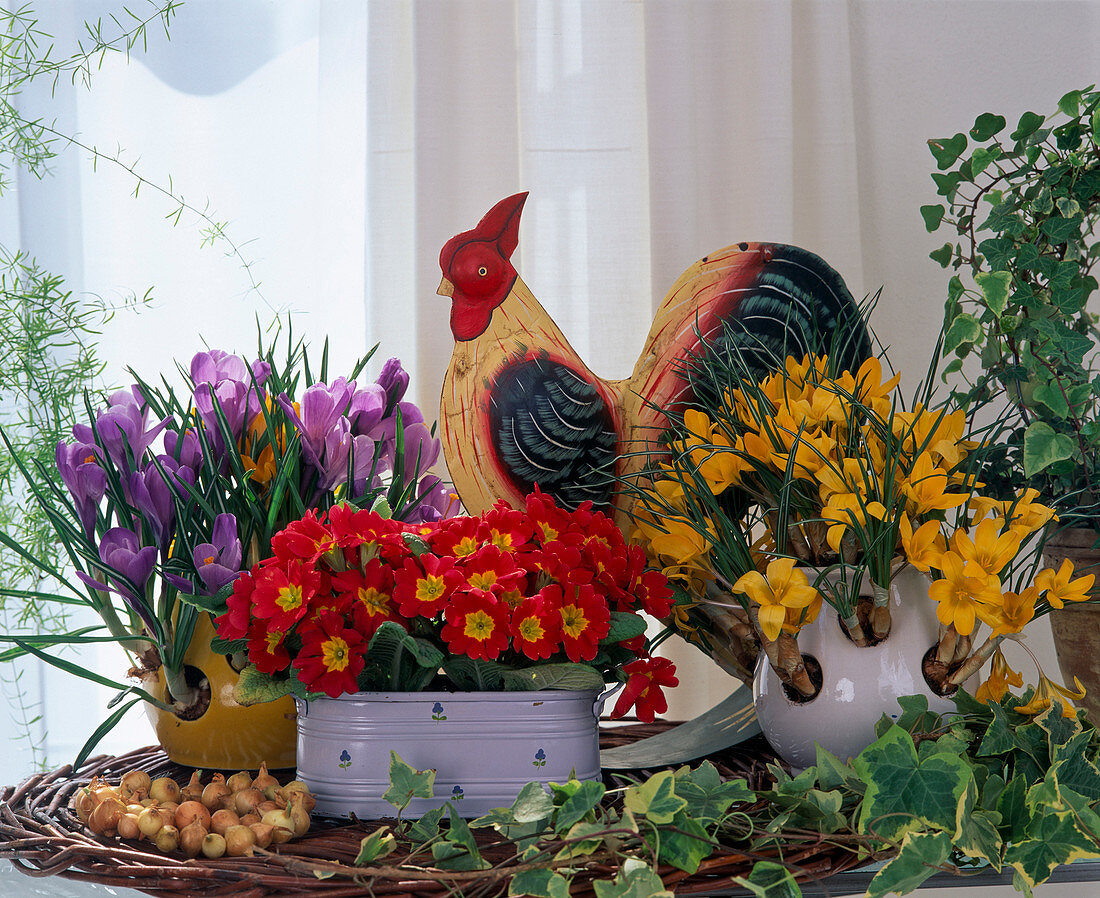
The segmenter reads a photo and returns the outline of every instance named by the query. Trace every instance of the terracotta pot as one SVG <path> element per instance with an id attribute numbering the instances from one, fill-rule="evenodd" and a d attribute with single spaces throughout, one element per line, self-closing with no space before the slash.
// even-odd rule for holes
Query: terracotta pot
<path id="1" fill-rule="evenodd" d="M 875 740 L 875 726 L 883 714 L 896 719 L 901 713 L 898 696 L 924 694 L 931 710 L 942 713 L 955 710 L 954 703 L 931 692 L 921 670 L 924 656 L 940 637 L 935 603 L 928 598 L 928 577 L 907 566 L 896 574 L 890 586 L 891 633 L 875 646 L 857 647 L 846 635 L 835 611 L 825 604 L 816 620 L 798 633 L 798 647 L 804 655 L 810 654 L 821 664 L 823 684 L 818 695 L 805 703 L 790 700 L 763 653 L 759 656 L 753 685 L 754 705 L 763 733 L 777 754 L 798 770 L 816 764 L 816 743 L 843 760 L 853 757 Z"/>
<path id="2" fill-rule="evenodd" d="M 144 705 L 161 746 L 174 762 L 197 768 L 227 770 L 255 770 L 264 762 L 272 769 L 294 767 L 296 758 L 297 714 L 293 699 L 288 696 L 274 702 L 245 707 L 234 701 L 232 692 L 239 676 L 224 655 L 214 653 L 209 646 L 215 633 L 208 614 L 199 614 L 192 641 L 184 657 L 185 664 L 198 669 L 208 679 L 211 689 L 210 703 L 204 714 L 193 720 L 186 720 L 148 704 Z M 143 685 L 155 697 L 165 700 L 166 692 L 163 672 L 158 670 L 156 678 L 149 677 Z"/>
<path id="3" fill-rule="evenodd" d="M 1085 686 L 1086 695 L 1078 704 L 1084 708 L 1092 721 L 1100 723 L 1100 599 L 1100 548 L 1094 548 L 1100 533 L 1089 528 L 1066 529 L 1056 534 L 1045 543 L 1043 554 L 1044 564 L 1057 570 L 1066 558 L 1074 564 L 1075 576 L 1096 575 L 1089 603 L 1068 605 L 1060 610 L 1052 610 L 1049 616 L 1057 657 L 1064 682 L 1072 687 L 1074 676 Z"/>

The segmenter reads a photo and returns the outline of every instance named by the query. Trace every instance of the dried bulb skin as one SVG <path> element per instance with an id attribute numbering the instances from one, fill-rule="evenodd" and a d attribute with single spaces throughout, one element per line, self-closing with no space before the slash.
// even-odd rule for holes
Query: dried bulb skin
<path id="1" fill-rule="evenodd" d="M 293 831 L 281 826 L 276 826 L 272 828 L 272 844 L 283 844 L 290 841 L 294 836 Z"/>
<path id="2" fill-rule="evenodd" d="M 169 777 L 161 777 L 151 781 L 149 792 L 149 797 L 158 802 L 179 802 L 181 799 L 181 790 L 179 784 L 173 779 Z"/>
<path id="3" fill-rule="evenodd" d="M 207 829 L 197 820 L 179 830 L 179 846 L 188 857 L 193 858 L 198 856 L 202 850 L 202 844 L 208 833 Z"/>
<path id="4" fill-rule="evenodd" d="M 303 836 L 308 832 L 311 822 L 309 813 L 305 808 L 305 803 L 308 793 L 298 792 L 293 792 L 290 797 L 287 810 L 294 824 L 293 829 L 296 836 Z"/>
<path id="5" fill-rule="evenodd" d="M 316 805 L 316 799 L 310 791 L 307 785 L 298 779 L 290 782 L 282 788 L 283 795 L 289 800 L 293 795 L 297 794 L 302 796 L 301 801 L 306 812 L 312 812 Z"/>
<path id="6" fill-rule="evenodd" d="M 118 835 L 123 839 L 134 840 L 140 839 L 142 835 L 139 825 L 138 816 L 131 813 L 126 813 L 119 817 L 117 828 Z"/>
<path id="7" fill-rule="evenodd" d="M 226 852 L 226 841 L 222 834 L 212 832 L 206 835 L 202 843 L 202 854 L 209 859 L 215 859 L 223 856 Z"/>
<path id="8" fill-rule="evenodd" d="M 255 837 L 255 844 L 257 848 L 265 849 L 269 847 L 272 842 L 274 827 L 258 822 L 248 825 Z"/>
<path id="9" fill-rule="evenodd" d="M 146 839 L 153 839 L 164 825 L 169 821 L 165 819 L 163 812 L 159 808 L 151 807 L 144 810 L 138 817 L 137 821 L 140 832 Z"/>
<path id="10" fill-rule="evenodd" d="M 234 808 L 238 814 L 243 815 L 256 811 L 259 805 L 264 801 L 263 794 L 258 790 L 251 788 L 247 788 L 237 792 L 233 796 Z"/>
<path id="11" fill-rule="evenodd" d="M 293 833 L 294 831 L 294 822 L 288 809 L 267 811 L 263 816 L 261 821 L 265 824 L 286 829 Z"/>
<path id="12" fill-rule="evenodd" d="M 255 834 L 248 826 L 240 825 L 228 829 L 225 835 L 227 849 L 226 854 L 233 857 L 252 856 L 256 840 Z"/>
<path id="13" fill-rule="evenodd" d="M 211 832 L 221 835 L 231 826 L 236 825 L 240 825 L 240 819 L 237 813 L 230 809 L 220 809 L 213 813 L 211 819 Z"/>
<path id="14" fill-rule="evenodd" d="M 94 832 L 100 835 L 113 835 L 116 831 L 119 818 L 125 813 L 125 806 L 118 798 L 109 798 L 100 802 L 90 815 L 88 826 Z"/>
<path id="15" fill-rule="evenodd" d="M 241 771 L 229 777 L 226 783 L 231 792 L 238 792 L 250 788 L 253 782 L 251 775 L 246 771 Z"/>
<path id="16" fill-rule="evenodd" d="M 225 807 L 224 800 L 231 795 L 229 788 L 224 782 L 212 782 L 205 787 L 202 794 L 201 801 L 208 809 L 212 811 Z"/>
<path id="17" fill-rule="evenodd" d="M 266 762 L 263 762 L 256 777 L 250 785 L 264 793 L 270 786 L 278 787 L 278 780 L 269 774 Z"/>
<path id="18" fill-rule="evenodd" d="M 200 802 L 194 801 L 187 801 L 180 805 L 175 812 L 174 821 L 176 827 L 181 830 L 188 825 L 196 820 L 202 824 L 203 828 L 209 830 L 211 823 L 211 815 L 207 807 Z"/>
<path id="19" fill-rule="evenodd" d="M 190 780 L 181 790 L 181 797 L 177 800 L 181 803 L 188 801 L 200 801 L 203 791 L 203 786 L 200 779 L 200 775 L 201 771 L 197 770 L 193 772 Z"/>
<path id="20" fill-rule="evenodd" d="M 149 795 L 151 780 L 147 772 L 139 770 L 128 771 L 122 778 L 119 787 L 119 793 L 122 800 L 127 803 L 138 802 Z"/>
<path id="21" fill-rule="evenodd" d="M 240 822 L 242 825 L 249 826 L 255 823 L 258 823 L 262 821 L 261 815 L 256 812 L 251 812 L 240 817 Z"/>
<path id="22" fill-rule="evenodd" d="M 169 824 L 162 827 L 156 835 L 154 843 L 161 852 L 170 853 L 177 850 L 179 846 L 179 830 L 174 826 Z"/>

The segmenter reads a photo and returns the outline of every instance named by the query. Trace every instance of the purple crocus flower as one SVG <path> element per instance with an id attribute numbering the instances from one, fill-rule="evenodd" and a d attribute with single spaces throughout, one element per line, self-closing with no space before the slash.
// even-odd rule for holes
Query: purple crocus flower
<path id="1" fill-rule="evenodd" d="M 316 383 L 307 388 L 300 401 L 300 414 L 296 412 L 289 398 L 283 393 L 278 398 L 279 405 L 298 429 L 303 453 L 307 461 L 320 471 L 326 468 L 324 455 L 327 441 L 331 440 L 333 433 L 339 433 L 341 440 L 350 430 L 350 424 L 344 415 L 355 392 L 355 385 L 341 376 L 330 385 Z M 345 466 L 347 456 L 344 452 Z"/>
<path id="2" fill-rule="evenodd" d="M 385 406 L 385 412 L 390 412 L 403 397 L 408 387 L 410 380 L 409 374 L 404 370 L 399 359 L 391 357 L 383 366 L 376 383 L 384 390 L 386 399 Z"/>
<path id="3" fill-rule="evenodd" d="M 425 425 L 423 415 L 419 408 L 413 403 L 402 402 L 396 407 L 400 414 L 403 427 L 404 455 L 402 461 L 405 482 L 410 481 L 415 473 L 422 475 L 437 461 L 440 453 L 440 441 L 432 436 L 429 428 Z M 393 468 L 396 451 L 397 413 L 379 422 L 367 435 L 383 444 L 382 458 L 387 469 Z"/>
<path id="4" fill-rule="evenodd" d="M 203 456 L 201 443 L 195 430 L 187 429 L 181 434 L 175 431 L 169 430 L 165 432 L 164 439 L 166 454 L 179 462 L 179 464 L 196 472 L 202 466 Z"/>
<path id="5" fill-rule="evenodd" d="M 433 475 L 429 475 L 420 482 L 419 504 L 404 517 L 405 523 L 416 524 L 436 521 L 457 515 L 462 509 L 452 485 Z"/>
<path id="6" fill-rule="evenodd" d="M 151 609 L 144 600 L 145 588 L 154 568 L 158 548 L 151 546 L 143 547 L 137 533 L 126 528 L 117 527 L 109 530 L 104 534 L 99 547 L 99 556 L 107 570 L 110 587 L 81 572 L 77 575 L 82 581 L 96 589 L 115 592 L 121 596 L 129 607 L 140 616 L 151 634 L 158 632 L 158 626 Z"/>
<path id="7" fill-rule="evenodd" d="M 151 464 L 141 471 L 131 473 L 128 484 L 128 493 L 131 501 L 149 524 L 158 545 L 162 551 L 166 549 L 174 533 L 175 513 L 174 494 L 185 497 L 189 494 L 185 485 L 194 486 L 196 481 L 195 471 L 179 464 L 169 456 L 163 455 L 157 458 L 163 468 L 163 472 Z"/>
<path id="8" fill-rule="evenodd" d="M 57 444 L 55 455 L 58 470 L 75 503 L 86 537 L 93 538 L 98 506 L 106 491 L 106 474 L 97 462 L 96 446 L 78 442 L 69 444 L 62 441 Z"/>
<path id="9" fill-rule="evenodd" d="M 238 535 L 236 518 L 231 514 L 226 513 L 217 515 L 212 529 L 211 542 L 197 545 L 194 549 L 193 556 L 195 566 L 206 588 L 208 594 L 213 595 L 239 575 L 242 556 L 242 546 Z"/>
<path id="10" fill-rule="evenodd" d="M 250 418 L 264 408 L 262 393 L 257 391 L 252 382 L 255 377 L 257 387 L 262 387 L 270 373 L 270 365 L 257 359 L 250 368 L 242 359 L 219 350 L 195 354 L 190 371 L 194 384 L 195 405 L 215 447 L 220 453 L 226 450 L 215 408 L 215 402 L 226 419 L 234 442 L 241 439 Z"/>
<path id="11" fill-rule="evenodd" d="M 382 422 L 387 409 L 388 395 L 385 388 L 378 384 L 372 384 L 362 389 L 356 390 L 351 400 L 347 415 L 352 427 L 353 432 L 359 435 L 367 435 Z"/>
<path id="12" fill-rule="evenodd" d="M 80 424 L 73 426 L 73 435 L 79 442 L 90 445 L 95 444 L 97 435 L 108 457 L 121 472 L 128 473 L 134 469 L 130 459 L 139 466 L 146 451 L 171 419 L 166 418 L 150 427 L 146 423 L 148 409 L 138 387 L 134 386 L 128 391 L 118 391 L 109 398 L 108 407 L 97 414 L 95 428 Z"/>

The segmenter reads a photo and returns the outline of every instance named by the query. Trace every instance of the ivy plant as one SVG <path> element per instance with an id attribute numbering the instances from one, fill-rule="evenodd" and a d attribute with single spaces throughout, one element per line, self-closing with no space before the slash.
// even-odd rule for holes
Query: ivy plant
<path id="1" fill-rule="evenodd" d="M 741 778 L 724 779 L 711 762 L 659 771 L 644 779 L 609 785 L 603 782 L 527 783 L 513 803 L 467 823 L 451 802 L 415 820 L 401 819 L 412 798 L 433 796 L 435 770 L 418 771 L 391 752 L 389 800 L 398 818 L 364 836 L 354 865 L 269 856 L 271 861 L 325 878 L 342 877 L 379 884 L 428 878 L 446 882 L 459 894 L 500 894 L 566 898 L 574 887 L 586 886 L 600 898 L 673 894 L 677 882 L 707 868 L 707 859 L 720 852 L 762 857 L 743 875 L 727 880 L 762 898 L 800 898 L 797 863 L 782 861 L 827 846 L 866 861 L 885 860 L 866 890 L 868 898 L 910 893 L 938 871 L 964 876 L 985 869 L 1012 872 L 1017 890 L 1028 896 L 1063 863 L 1100 856 L 1100 737 L 1081 712 L 1065 711 L 1057 702 L 1037 716 L 1020 713 L 1033 694 L 986 705 L 960 690 L 952 714 L 931 713 L 924 696 L 902 698 L 898 719 L 881 718 L 874 742 L 847 764 L 819 747 L 816 764 L 794 776 L 776 764 L 770 767 L 770 788 L 754 790 Z"/>
<path id="2" fill-rule="evenodd" d="M 1007 402 L 1013 414 L 1011 424 L 997 435 L 987 479 L 1009 491 L 1026 485 L 1037 489 L 1042 500 L 1057 507 L 1066 523 L 1096 527 L 1100 522 L 1100 381 L 1097 316 L 1086 307 L 1098 284 L 1093 270 L 1100 256 L 1097 225 L 1100 217 L 1100 94 L 1092 86 L 1065 94 L 1050 117 L 1026 111 L 1012 129 L 1004 116 L 987 112 L 979 115 L 968 132 L 927 142 L 939 169 L 932 176 L 943 202 L 920 207 L 928 231 L 949 230 L 949 239 L 930 256 L 954 273 L 949 282 L 942 349 L 945 376 L 958 375 L 959 397 L 974 410 Z"/>

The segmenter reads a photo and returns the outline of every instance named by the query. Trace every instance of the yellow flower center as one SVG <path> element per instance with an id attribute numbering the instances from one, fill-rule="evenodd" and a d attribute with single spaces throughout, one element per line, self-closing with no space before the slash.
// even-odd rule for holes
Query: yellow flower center
<path id="1" fill-rule="evenodd" d="M 495 626 L 493 619 L 488 613 L 481 610 L 466 615 L 464 633 L 466 637 L 482 641 L 491 636 Z"/>
<path id="2" fill-rule="evenodd" d="M 302 587 L 297 584 L 290 584 L 279 589 L 276 604 L 284 611 L 291 611 L 299 608 L 303 604 L 304 598 Z"/>
<path id="3" fill-rule="evenodd" d="M 490 570 L 480 572 L 476 572 L 470 575 L 468 579 L 469 584 L 473 587 L 487 591 L 497 582 L 497 575 L 495 571 Z"/>
<path id="4" fill-rule="evenodd" d="M 372 587 L 367 587 L 358 589 L 358 598 L 371 616 L 385 615 L 389 610 L 389 596 Z"/>
<path id="5" fill-rule="evenodd" d="M 562 608 L 561 612 L 563 631 L 569 636 L 575 638 L 579 636 L 587 629 L 589 622 L 585 616 L 582 609 L 575 605 L 571 604 Z"/>
<path id="6" fill-rule="evenodd" d="M 346 641 L 338 637 L 333 637 L 322 644 L 322 661 L 328 671 L 340 671 L 346 669 L 350 661 L 350 650 Z"/>
<path id="7" fill-rule="evenodd" d="M 454 549 L 456 557 L 464 557 L 475 553 L 478 549 L 480 544 L 474 537 L 467 536 L 460 540 L 456 545 Z"/>
<path id="8" fill-rule="evenodd" d="M 425 602 L 433 602 L 439 599 L 443 595 L 445 588 L 443 579 L 437 576 L 430 575 L 418 581 L 416 592 L 415 594 L 418 601 Z"/>
<path id="9" fill-rule="evenodd" d="M 545 635 L 545 630 L 542 626 L 537 617 L 532 616 L 523 619 L 518 628 L 520 638 L 525 641 L 532 642 L 536 642 L 542 639 Z"/>
<path id="10" fill-rule="evenodd" d="M 284 635 L 283 631 L 272 631 L 265 634 L 265 646 L 267 654 L 273 654 L 282 642 Z"/>

